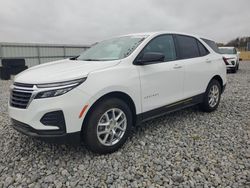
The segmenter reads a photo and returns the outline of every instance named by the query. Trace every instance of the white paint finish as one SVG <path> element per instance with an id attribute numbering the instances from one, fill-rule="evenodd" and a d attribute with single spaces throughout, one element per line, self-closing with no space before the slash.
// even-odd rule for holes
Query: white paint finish
<path id="1" fill-rule="evenodd" d="M 56 61 L 52 63 L 47 63 L 36 66 L 26 70 L 16 76 L 15 80 L 16 82 L 25 83 L 31 83 L 35 84 L 40 83 L 44 83 L 57 82 L 71 80 L 83 77 L 88 75 L 88 73 L 93 71 L 96 70 L 116 65 L 120 61 L 113 61 L 102 63 L 104 62 L 92 62 L 76 61 L 72 61 L 68 59 L 64 60 L 62 60 Z"/>
<path id="2" fill-rule="evenodd" d="M 140 75 L 141 83 L 141 94 L 142 108 L 144 112 L 175 102 L 183 98 L 183 81 L 184 71 L 183 67 L 182 62 L 174 61 L 166 62 L 154 64 L 143 66 L 137 66 L 138 71 Z"/>
<path id="3" fill-rule="evenodd" d="M 218 72 L 218 70 L 225 69 L 225 65 L 223 61 L 221 56 L 216 54 L 210 54 L 208 55 L 203 57 L 181 60 L 184 64 L 185 69 L 184 84 L 184 98 L 186 98 L 194 96 L 205 92 L 206 89 L 209 81 L 210 81 L 213 76 L 223 74 L 220 72 Z"/>
<path id="4" fill-rule="evenodd" d="M 207 85 L 213 76 L 218 75 L 223 79 L 223 84 L 226 84 L 226 68 L 221 55 L 216 53 L 203 42 L 201 41 L 209 50 L 211 54 L 204 57 L 191 59 L 137 66 L 132 64 L 134 60 L 146 44 L 153 38 L 161 34 L 171 34 L 174 32 L 158 32 L 156 33 L 143 33 L 149 36 L 139 45 L 131 55 L 124 59 L 113 61 L 89 61 L 91 62 L 81 61 L 63 60 L 44 64 L 31 68 L 15 77 L 15 82 L 39 84 L 40 83 L 45 83 L 60 82 L 80 78 L 87 76 L 87 80 L 75 89 L 59 97 L 49 98 L 40 100 L 34 99 L 28 108 L 23 110 L 9 107 L 10 117 L 15 118 L 20 121 L 29 124 L 35 128 L 41 129 L 45 129 L 40 123 L 40 116 L 45 113 L 57 109 L 62 109 L 65 113 L 67 132 L 74 132 L 79 131 L 87 111 L 80 120 L 78 117 L 81 110 L 87 103 L 89 109 L 99 98 L 111 92 L 122 92 L 128 95 L 133 101 L 135 105 L 137 114 L 163 106 L 197 94 L 205 92 Z"/>
<path id="5" fill-rule="evenodd" d="M 237 63 L 239 63 L 240 53 L 239 51 L 238 53 L 235 47 L 219 47 L 219 49 L 223 49 L 234 50 L 236 51 L 236 54 L 222 54 L 222 56 L 226 58 L 228 63 L 227 68 L 232 68 L 236 67 Z"/>

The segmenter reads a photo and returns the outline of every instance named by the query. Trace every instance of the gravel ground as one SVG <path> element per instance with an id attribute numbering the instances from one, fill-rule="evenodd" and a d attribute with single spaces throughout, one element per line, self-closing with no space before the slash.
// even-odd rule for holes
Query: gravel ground
<path id="1" fill-rule="evenodd" d="M 10 81 L 0 81 L 0 187 L 99 187 L 206 187 L 250 187 L 250 88 L 250 62 L 242 62 L 239 72 L 235 74 L 228 74 L 228 84 L 225 92 L 222 97 L 221 103 L 217 111 L 212 113 L 204 113 L 199 111 L 197 107 L 194 107 L 167 115 L 148 122 L 135 129 L 125 146 L 117 152 L 107 155 L 96 155 L 88 151 L 82 146 L 70 146 L 49 144 L 21 135 L 11 128 L 7 112 L 7 100 Z"/>

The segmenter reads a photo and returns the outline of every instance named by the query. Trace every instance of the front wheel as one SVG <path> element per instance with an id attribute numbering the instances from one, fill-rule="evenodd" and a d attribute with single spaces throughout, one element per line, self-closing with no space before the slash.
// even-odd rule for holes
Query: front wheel
<path id="1" fill-rule="evenodd" d="M 126 141 L 130 133 L 133 121 L 132 120 L 132 115 L 131 111 L 129 107 L 126 103 L 119 99 L 115 98 L 109 98 L 98 103 L 91 111 L 91 113 L 83 130 L 83 138 L 86 145 L 88 149 L 95 153 L 104 154 L 113 152 L 119 149 Z"/>
<path id="2" fill-rule="evenodd" d="M 200 105 L 201 109 L 206 112 L 211 112 L 217 109 L 218 106 L 220 101 L 222 88 L 221 87 L 220 83 L 216 80 L 214 79 L 212 80 L 211 80 L 208 86 L 204 95 L 204 97 L 203 101 Z"/>
<path id="3" fill-rule="evenodd" d="M 239 69 L 239 60 L 236 67 L 237 72 Z"/>

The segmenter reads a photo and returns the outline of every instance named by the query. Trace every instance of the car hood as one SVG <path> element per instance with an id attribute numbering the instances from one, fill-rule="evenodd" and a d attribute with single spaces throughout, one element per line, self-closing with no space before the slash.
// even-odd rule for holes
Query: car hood
<path id="1" fill-rule="evenodd" d="M 223 57 L 228 58 L 237 58 L 237 55 L 235 54 L 222 54 Z"/>
<path id="2" fill-rule="evenodd" d="M 43 64 L 30 68 L 17 75 L 15 78 L 15 82 L 24 83 L 37 84 L 46 83 L 59 82 L 71 80 L 86 77 L 89 73 L 94 71 L 103 69 L 114 66 L 118 64 L 119 64 L 120 60 L 108 61 L 81 61 L 65 59 L 66 60 L 61 60 Z"/>

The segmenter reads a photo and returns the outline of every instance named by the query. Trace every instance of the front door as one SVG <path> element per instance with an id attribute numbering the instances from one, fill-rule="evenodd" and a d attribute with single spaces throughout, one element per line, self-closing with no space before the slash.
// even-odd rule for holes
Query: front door
<path id="1" fill-rule="evenodd" d="M 141 54 L 149 52 L 163 53 L 165 57 L 164 62 L 155 62 L 151 64 L 145 65 L 141 65 L 137 66 L 140 75 L 141 87 L 141 100 L 143 112 L 146 112 L 178 101 L 183 99 L 183 86 L 184 68 L 182 63 L 176 60 L 176 55 L 174 41 L 172 35 L 161 35 L 151 40 L 147 45 L 142 51 Z"/>

